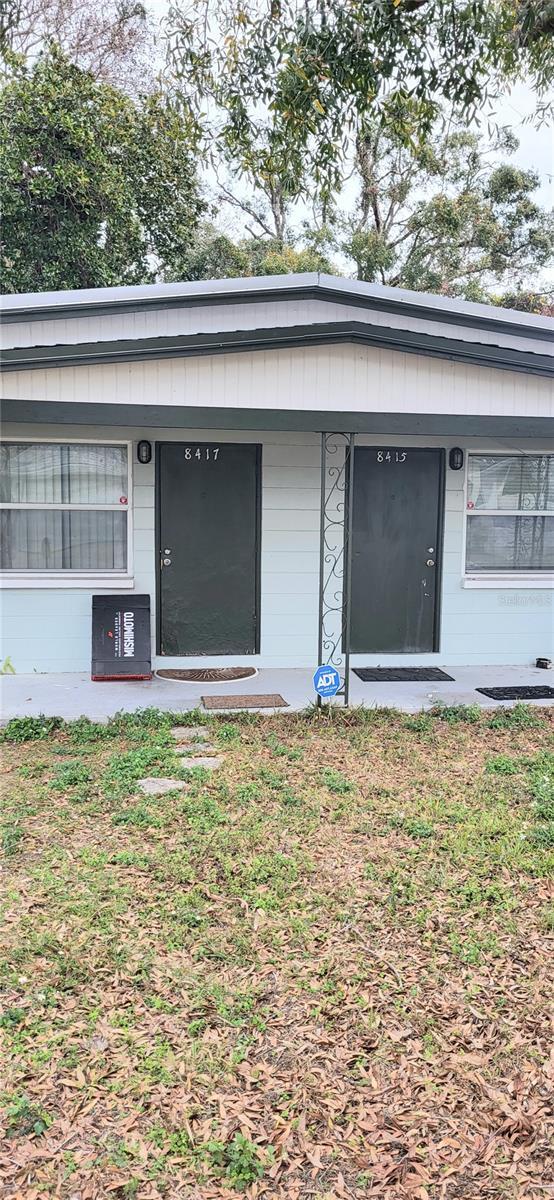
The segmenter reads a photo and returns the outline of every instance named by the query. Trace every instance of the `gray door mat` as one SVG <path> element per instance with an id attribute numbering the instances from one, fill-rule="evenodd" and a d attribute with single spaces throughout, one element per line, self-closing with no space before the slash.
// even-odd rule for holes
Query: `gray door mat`
<path id="1" fill-rule="evenodd" d="M 279 694 L 251 694 L 249 695 L 222 695 L 202 696 L 202 702 L 205 709 L 236 709 L 289 707 L 288 702 Z"/>
<path id="2" fill-rule="evenodd" d="M 475 690 L 491 699 L 500 700 L 525 700 L 554 699 L 554 687 L 541 685 L 531 686 L 495 687 L 487 688 L 476 688 Z"/>
<path id="3" fill-rule="evenodd" d="M 442 670 L 434 667 L 410 667 L 388 668 L 353 668 L 353 672 L 364 682 L 414 682 L 455 681 L 453 677 Z"/>

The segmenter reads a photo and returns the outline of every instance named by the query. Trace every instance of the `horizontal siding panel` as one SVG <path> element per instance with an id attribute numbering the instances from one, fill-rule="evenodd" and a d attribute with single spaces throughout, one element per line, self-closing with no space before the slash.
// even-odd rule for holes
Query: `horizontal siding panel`
<path id="1" fill-rule="evenodd" d="M 142 533 L 147 530 L 151 536 L 148 539 L 147 545 L 150 549 L 152 537 L 155 527 L 155 515 L 154 508 L 151 506 L 147 508 L 137 508 L 134 514 L 135 547 L 140 548 L 140 539 L 137 539 L 137 533 Z"/>
<path id="2" fill-rule="evenodd" d="M 80 616 L 90 616 L 92 603 L 91 597 L 93 589 L 87 591 L 67 592 L 45 589 L 23 591 L 7 589 L 0 594 L 0 622 L 12 618 L 37 623 L 48 616 L 54 616 L 59 620 Z M 22 636 L 28 636 L 32 629 L 21 630 Z"/>
<path id="3" fill-rule="evenodd" d="M 280 593 L 276 594 L 268 593 L 264 587 L 262 593 L 263 612 L 264 617 L 281 618 L 290 624 L 290 618 L 298 616 L 309 616 L 315 621 L 318 617 L 318 595 L 313 589 L 309 592 L 300 593 L 295 590 L 284 595 Z"/>
<path id="4" fill-rule="evenodd" d="M 265 529 L 263 533 L 263 552 L 265 556 L 274 553 L 284 553 L 295 554 L 317 550 L 318 540 L 316 533 L 303 530 L 299 531 L 287 529 L 277 530 Z"/>
<path id="5" fill-rule="evenodd" d="M 287 489 L 263 486 L 263 509 L 265 513 L 273 510 L 280 511 L 290 510 L 291 514 L 295 511 L 305 513 L 309 511 L 315 511 L 319 521 L 320 505 L 320 492 L 310 489 L 300 489 L 296 487 Z M 295 517 L 291 515 L 289 519 L 294 522 Z"/>
<path id="6" fill-rule="evenodd" d="M 313 490 L 319 497 L 320 489 L 320 467 L 271 466 L 264 462 L 263 467 L 263 478 L 264 490 L 273 489 L 285 490 L 294 489 L 305 491 Z"/>
<path id="7" fill-rule="evenodd" d="M 145 508 L 149 509 L 153 508 L 155 501 L 154 485 L 135 485 L 133 492 L 133 501 L 135 509 L 141 509 Z"/>
<path id="8" fill-rule="evenodd" d="M 306 510 L 299 508 L 292 510 L 264 508 L 263 515 L 263 539 L 265 544 L 269 534 L 279 532 L 286 533 L 289 539 L 294 539 L 300 532 L 309 532 L 319 536 L 320 522 L 319 508 Z"/>
<path id="9" fill-rule="evenodd" d="M 306 594 L 316 594 L 318 587 L 318 574 L 314 572 L 308 572 L 302 571 L 300 562 L 299 569 L 295 572 L 291 570 L 286 573 L 281 574 L 270 569 L 262 569 L 262 598 L 272 596 L 279 596 L 285 599 L 292 595 L 293 601 L 299 596 Z"/>

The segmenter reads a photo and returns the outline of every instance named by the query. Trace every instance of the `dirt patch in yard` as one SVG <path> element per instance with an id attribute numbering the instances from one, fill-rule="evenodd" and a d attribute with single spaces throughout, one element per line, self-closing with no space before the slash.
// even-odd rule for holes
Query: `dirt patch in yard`
<path id="1" fill-rule="evenodd" d="M 66 726 L 31 718 L 8 725 L 1 749 L 3 892 L 0 1031 L 4 1045 L 0 1198 L 225 1200 L 238 1194 L 296 1200 L 536 1198 L 554 1197 L 553 951 L 554 947 L 554 712 L 520 706 L 490 714 L 467 706 L 408 716 L 387 710 L 202 719 L 224 762 L 217 773 L 184 771 L 170 732 L 176 718 L 151 711 L 96 727 L 83 720 Z M 137 794 L 137 779 L 148 776 L 182 778 L 184 787 L 157 798 Z"/>

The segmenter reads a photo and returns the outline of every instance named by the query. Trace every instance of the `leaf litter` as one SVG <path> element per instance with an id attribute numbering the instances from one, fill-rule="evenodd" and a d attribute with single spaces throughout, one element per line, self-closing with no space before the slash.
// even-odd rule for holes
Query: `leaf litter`
<path id="1" fill-rule="evenodd" d="M 1 1197 L 19 1200 L 116 1198 L 226 1200 L 241 1192 L 252 1200 L 358 1200 L 474 1200 L 478 1197 L 554 1197 L 553 851 L 533 841 L 533 781 L 539 761 L 543 779 L 554 750 L 553 710 L 542 710 L 535 724 L 492 728 L 486 716 L 471 723 L 430 719 L 414 729 L 408 719 L 390 712 L 238 719 L 232 726 L 210 720 L 210 737 L 224 743 L 225 762 L 216 777 L 194 779 L 184 791 L 144 802 L 136 822 L 132 779 L 110 792 L 115 747 L 128 762 L 134 746 L 123 729 L 115 744 L 86 737 L 87 781 L 78 767 L 64 776 L 77 781 L 61 793 L 48 787 L 63 760 L 83 751 L 64 727 L 40 744 L 41 772 L 34 743 L 2 746 L 3 821 L 17 820 L 22 839 L 8 843 L 3 867 L 2 1034 L 3 1044 Z M 516 764 L 507 774 L 486 768 L 507 754 Z M 171 774 L 173 759 L 160 756 L 161 773 Z M 150 735 L 161 747 L 159 720 Z"/>

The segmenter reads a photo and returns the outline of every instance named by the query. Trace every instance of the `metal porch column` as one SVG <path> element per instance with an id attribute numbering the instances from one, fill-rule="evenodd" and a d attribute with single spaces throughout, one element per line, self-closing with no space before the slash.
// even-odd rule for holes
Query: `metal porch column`
<path id="1" fill-rule="evenodd" d="M 319 589 L 319 625 L 318 664 L 333 666 L 340 672 L 341 684 L 337 695 L 347 707 L 349 700 L 350 623 L 353 479 L 354 475 L 354 433 L 324 432 L 321 436 L 320 560 Z M 323 703 L 318 696 L 318 706 Z"/>

